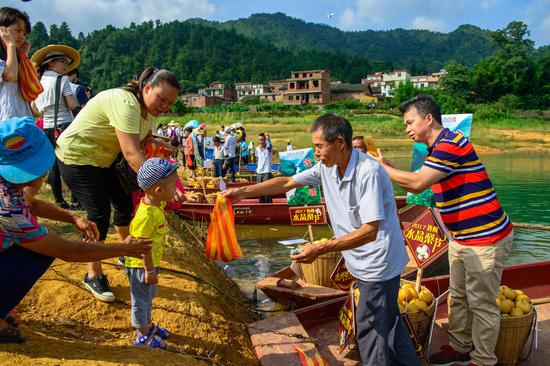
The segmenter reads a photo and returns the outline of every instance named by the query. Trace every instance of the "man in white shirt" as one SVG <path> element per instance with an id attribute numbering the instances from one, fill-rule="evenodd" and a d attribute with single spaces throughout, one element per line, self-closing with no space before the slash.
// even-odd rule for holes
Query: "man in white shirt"
<path id="1" fill-rule="evenodd" d="M 287 140 L 286 151 L 292 151 L 293 149 L 293 145 L 292 147 L 291 140 L 289 139 Z"/>
<path id="2" fill-rule="evenodd" d="M 389 365 L 418 366 L 419 364 L 411 339 L 400 316 L 397 301 L 401 273 L 408 259 L 399 223 L 392 184 L 385 170 L 376 159 L 352 148 L 352 126 L 344 117 L 327 113 L 315 120 L 311 128 L 312 140 L 315 147 L 315 156 L 319 161 L 313 168 L 301 172 L 291 177 L 278 177 L 255 185 L 226 190 L 222 193 L 234 203 L 245 198 L 280 193 L 306 185 L 321 185 L 335 238 L 321 244 L 304 246 L 299 254 L 291 256 L 294 261 L 310 263 L 324 253 L 341 251 L 348 270 L 356 279 L 356 288 L 360 291 L 359 304 L 356 311 L 357 341 L 363 365 Z"/>
<path id="3" fill-rule="evenodd" d="M 232 129 L 228 128 L 225 132 L 225 138 L 224 147 L 226 158 L 224 165 L 225 172 L 231 171 L 231 176 L 230 178 L 231 182 L 235 182 L 235 175 L 236 153 L 236 138 L 232 133 Z"/>
<path id="4" fill-rule="evenodd" d="M 256 149 L 255 154 L 257 161 L 257 182 L 260 183 L 273 178 L 271 164 L 272 166 L 272 146 L 268 139 L 264 133 L 260 133 L 258 140 L 259 145 Z M 260 203 L 272 203 L 272 195 L 259 196 Z"/>

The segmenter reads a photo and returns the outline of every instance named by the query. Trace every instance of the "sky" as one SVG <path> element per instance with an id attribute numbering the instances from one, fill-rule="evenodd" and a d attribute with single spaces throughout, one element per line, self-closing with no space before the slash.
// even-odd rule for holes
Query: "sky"
<path id="1" fill-rule="evenodd" d="M 66 21 L 75 35 L 81 32 L 85 34 L 110 24 L 117 27 L 128 26 L 131 22 L 138 23 L 145 21 L 158 19 L 164 22 L 194 18 L 200 18 L 217 21 L 224 21 L 247 17 L 255 13 L 268 13 L 281 12 L 308 22 L 323 23 L 346 31 L 375 30 L 386 30 L 398 28 L 409 29 L 426 29 L 445 33 L 452 31 L 462 24 L 472 24 L 484 29 L 494 30 L 503 28 L 511 21 L 517 20 L 526 22 L 537 47 L 550 44 L 550 0 L 122 0 L 33 0 L 26 2 L 19 0 L 2 0 L 3 5 L 15 7 L 28 13 L 32 24 L 40 20 L 48 26 Z"/>

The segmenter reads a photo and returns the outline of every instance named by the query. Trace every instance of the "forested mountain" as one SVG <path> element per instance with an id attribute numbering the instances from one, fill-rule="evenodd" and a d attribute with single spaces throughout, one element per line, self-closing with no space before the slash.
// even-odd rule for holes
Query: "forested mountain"
<path id="1" fill-rule="evenodd" d="M 255 14 L 250 17 L 221 23 L 195 19 L 191 21 L 223 29 L 233 29 L 238 33 L 250 37 L 264 40 L 278 46 L 293 49 L 315 49 L 333 52 L 344 52 L 370 60 L 378 60 L 389 61 L 400 67 L 410 68 L 415 73 L 431 72 L 436 71 L 452 60 L 468 66 L 476 64 L 483 58 L 493 53 L 495 48 L 491 38 L 491 32 L 471 25 L 462 25 L 452 32 L 448 33 L 442 33 L 423 30 L 411 30 L 397 29 L 386 31 L 375 31 L 371 30 L 352 32 L 345 32 L 330 26 L 313 23 L 308 23 L 302 20 L 290 17 L 282 13 L 273 14 Z"/>
<path id="2" fill-rule="evenodd" d="M 29 38 L 33 45 L 33 51 L 49 43 L 64 43 L 78 48 L 81 53 L 81 78 L 98 90 L 119 86 L 145 67 L 151 65 L 173 71 L 181 82 L 183 91 L 192 91 L 216 81 L 231 83 L 242 81 L 265 82 L 272 80 L 290 77 L 290 70 L 317 69 L 331 69 L 333 78 L 346 82 L 357 82 L 368 73 L 380 69 L 390 69 L 393 65 L 387 62 L 381 63 L 342 53 L 313 50 L 291 50 L 277 47 L 266 41 L 246 37 L 238 34 L 233 30 L 223 30 L 191 22 L 182 22 L 176 21 L 164 24 L 150 21 L 120 29 L 110 26 L 93 32 L 86 36 L 80 33 L 77 39 L 72 36 L 66 23 L 50 28 L 49 36 L 42 22 L 36 23 Z"/>

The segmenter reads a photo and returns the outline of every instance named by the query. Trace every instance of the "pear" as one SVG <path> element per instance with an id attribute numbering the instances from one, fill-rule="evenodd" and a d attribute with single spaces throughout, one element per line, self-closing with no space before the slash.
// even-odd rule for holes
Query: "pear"
<path id="1" fill-rule="evenodd" d="M 410 292 L 409 294 L 408 288 L 400 288 L 398 292 L 398 302 L 403 304 L 412 299 L 412 297 L 410 297 Z"/>
<path id="2" fill-rule="evenodd" d="M 529 303 L 530 303 L 530 299 L 527 295 L 523 294 L 519 295 L 518 295 L 515 300 L 516 302 L 517 303 L 521 301 L 525 301 Z"/>
<path id="3" fill-rule="evenodd" d="M 504 296 L 508 299 L 513 300 L 517 297 L 517 293 L 512 289 L 510 288 L 506 288 L 503 292 Z"/>
<path id="4" fill-rule="evenodd" d="M 399 311 L 400 313 L 404 313 L 406 308 L 404 307 L 406 306 L 400 303 L 398 303 Z"/>
<path id="5" fill-rule="evenodd" d="M 409 291 L 411 298 L 416 299 L 418 299 L 418 294 L 416 290 L 412 287 L 408 287 L 407 290 Z"/>
<path id="6" fill-rule="evenodd" d="M 522 311 L 523 314 L 526 314 L 532 311 L 531 305 L 529 302 L 522 300 L 524 301 L 521 301 L 517 302 L 515 308 L 516 308 Z"/>
<path id="7" fill-rule="evenodd" d="M 500 303 L 500 312 L 503 313 L 509 313 L 512 309 L 514 306 L 514 302 L 508 299 L 505 300 Z"/>
<path id="8" fill-rule="evenodd" d="M 415 313 L 419 311 L 420 309 L 418 305 L 417 306 L 418 300 L 414 299 L 408 303 L 406 307 L 407 311 L 408 312 Z"/>
<path id="9" fill-rule="evenodd" d="M 432 302 L 433 301 L 433 297 L 432 293 L 428 290 L 423 288 L 418 296 L 419 300 L 423 301 L 425 303 L 429 306 Z"/>
<path id="10" fill-rule="evenodd" d="M 515 291 L 517 295 L 524 295 L 524 292 L 522 290 L 516 289 Z"/>
<path id="11" fill-rule="evenodd" d="M 406 283 L 402 285 L 401 288 L 414 288 L 414 285 L 410 283 Z"/>
<path id="12" fill-rule="evenodd" d="M 511 317 L 515 317 L 522 316 L 523 314 L 522 310 L 516 307 L 515 307 L 510 311 L 510 315 Z"/>
<path id="13" fill-rule="evenodd" d="M 509 288 L 509 287 L 505 285 L 501 285 L 500 287 L 499 285 L 499 292 L 504 292 L 505 289 Z"/>
<path id="14" fill-rule="evenodd" d="M 417 305 L 419 309 L 419 310 L 423 310 L 427 308 L 428 306 L 425 302 L 421 300 L 417 300 L 415 303 L 415 305 Z"/>
<path id="15" fill-rule="evenodd" d="M 506 313 L 504 313 L 500 315 L 502 319 L 503 318 L 510 318 L 510 315 Z"/>

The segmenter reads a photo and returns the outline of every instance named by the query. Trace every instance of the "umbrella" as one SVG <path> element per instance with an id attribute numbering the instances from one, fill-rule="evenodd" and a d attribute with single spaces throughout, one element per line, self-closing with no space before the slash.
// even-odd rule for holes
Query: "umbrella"
<path id="1" fill-rule="evenodd" d="M 198 128 L 199 123 L 198 122 L 197 120 L 192 120 L 188 121 L 184 126 L 184 130 L 185 129 L 189 127 L 192 127 L 194 129 Z"/>
<path id="2" fill-rule="evenodd" d="M 198 128 L 205 130 L 206 128 L 206 123 L 203 123 L 199 125 Z"/>

